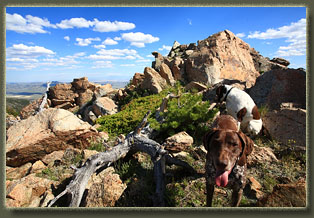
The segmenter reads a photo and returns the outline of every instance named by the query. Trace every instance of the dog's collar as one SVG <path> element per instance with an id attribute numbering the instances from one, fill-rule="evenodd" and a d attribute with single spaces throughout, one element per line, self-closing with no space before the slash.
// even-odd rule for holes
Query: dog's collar
<path id="1" fill-rule="evenodd" d="M 227 97 L 231 91 L 234 87 L 231 87 L 227 93 L 226 94 L 223 100 L 224 101 L 226 101 Z"/>

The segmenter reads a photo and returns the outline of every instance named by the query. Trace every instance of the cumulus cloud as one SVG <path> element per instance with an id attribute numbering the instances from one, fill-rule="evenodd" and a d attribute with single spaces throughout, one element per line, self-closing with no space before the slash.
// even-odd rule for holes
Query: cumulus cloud
<path id="1" fill-rule="evenodd" d="M 89 21 L 84 18 L 72 18 L 70 19 L 62 20 L 60 23 L 56 24 L 56 26 L 62 29 L 71 29 L 75 27 L 78 28 L 87 28 L 94 25 L 94 23 L 93 21 Z"/>
<path id="2" fill-rule="evenodd" d="M 288 46 L 280 46 L 277 52 L 277 55 L 282 56 L 298 56 L 305 55 L 306 49 L 306 19 L 304 18 L 296 22 L 294 22 L 289 25 L 280 27 L 276 29 L 270 28 L 272 29 L 268 29 L 264 32 L 256 31 L 252 33 L 247 37 L 249 38 L 253 38 L 265 40 L 271 39 L 288 38 L 284 41 L 289 43 Z"/>
<path id="3" fill-rule="evenodd" d="M 68 40 L 69 42 L 70 38 L 69 36 L 65 36 L 64 38 L 67 42 Z"/>
<path id="4" fill-rule="evenodd" d="M 98 41 L 102 40 L 98 37 L 94 38 L 84 38 L 86 39 L 80 38 L 76 38 L 77 44 L 75 45 L 83 46 L 87 46 L 93 42 L 91 41 Z"/>
<path id="5" fill-rule="evenodd" d="M 20 33 L 29 33 L 33 34 L 38 33 L 50 33 L 47 31 L 43 29 L 46 28 L 56 28 L 56 25 L 50 23 L 48 19 L 46 18 L 43 19 L 41 18 L 28 15 L 24 18 L 24 17 L 16 13 L 12 14 L 6 13 L 6 29 L 12 31 L 14 31 Z"/>
<path id="6" fill-rule="evenodd" d="M 145 44 L 148 43 L 152 43 L 160 40 L 159 39 L 158 37 L 155 37 L 149 34 L 145 34 L 141 32 L 137 32 L 135 33 L 131 32 L 129 33 L 125 33 L 121 34 L 122 38 L 123 39 L 132 43 L 130 44 L 137 47 L 145 47 Z"/>
<path id="7" fill-rule="evenodd" d="M 113 65 L 112 61 L 97 61 L 93 62 L 93 64 L 92 68 L 94 69 L 103 68 L 112 68 L 113 66 Z"/>
<path id="8" fill-rule="evenodd" d="M 236 36 L 240 38 L 242 38 L 246 36 L 245 33 L 237 33 Z"/>
<path id="9" fill-rule="evenodd" d="M 53 51 L 43 47 L 39 46 L 29 46 L 22 44 L 15 44 L 11 47 L 7 48 L 6 52 L 8 57 L 36 57 L 41 56 L 54 55 L 55 53 Z"/>
<path id="10" fill-rule="evenodd" d="M 108 21 L 99 21 L 98 19 L 94 19 L 94 23 L 93 21 L 94 26 L 93 30 L 99 32 L 114 32 L 122 30 L 130 30 L 135 28 L 135 24 L 127 22 L 115 21 L 114 22 Z"/>
<path id="11" fill-rule="evenodd" d="M 102 44 L 107 45 L 114 45 L 118 44 L 118 42 L 108 37 L 109 38 L 105 38 L 107 39 L 103 41 Z"/>
<path id="12" fill-rule="evenodd" d="M 91 55 L 88 57 L 89 59 L 98 60 L 111 60 L 126 59 L 130 60 L 138 58 L 141 58 L 138 54 L 136 50 L 130 49 L 111 49 L 105 50 L 107 49 L 101 49 L 95 54 Z"/>

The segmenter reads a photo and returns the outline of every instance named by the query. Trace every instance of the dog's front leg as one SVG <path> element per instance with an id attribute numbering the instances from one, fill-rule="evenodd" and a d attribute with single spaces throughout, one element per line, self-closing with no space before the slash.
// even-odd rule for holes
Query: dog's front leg
<path id="1" fill-rule="evenodd" d="M 240 203 L 242 197 L 243 191 L 243 189 L 238 187 L 234 187 L 233 189 L 232 196 L 232 207 L 238 207 Z"/>
<path id="2" fill-rule="evenodd" d="M 207 191 L 206 196 L 206 205 L 207 207 L 211 207 L 212 206 L 212 202 L 214 191 L 214 184 L 210 182 L 208 178 L 206 178 L 206 193 Z"/>

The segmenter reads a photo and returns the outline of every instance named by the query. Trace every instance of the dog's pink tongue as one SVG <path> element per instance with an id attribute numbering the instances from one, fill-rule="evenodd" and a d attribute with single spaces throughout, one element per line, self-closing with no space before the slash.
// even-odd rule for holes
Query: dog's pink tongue
<path id="1" fill-rule="evenodd" d="M 221 172 L 217 172 L 216 175 L 215 181 L 217 186 L 225 187 L 228 183 L 228 179 L 229 171 L 224 171 L 223 173 Z"/>

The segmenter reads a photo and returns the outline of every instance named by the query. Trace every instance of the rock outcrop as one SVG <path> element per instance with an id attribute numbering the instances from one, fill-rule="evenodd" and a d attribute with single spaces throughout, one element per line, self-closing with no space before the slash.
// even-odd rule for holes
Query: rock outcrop
<path id="1" fill-rule="evenodd" d="M 289 144 L 289 141 L 294 141 L 294 144 L 305 146 L 306 144 L 306 88 L 306 76 L 304 70 L 286 69 L 284 70 L 273 70 L 266 72 L 257 79 L 255 86 L 248 90 L 250 95 L 257 104 L 259 108 L 263 108 L 266 110 L 265 114 L 262 118 L 265 127 L 273 138 L 276 139 L 285 144 Z"/>
<path id="2" fill-rule="evenodd" d="M 203 40 L 199 40 L 197 43 L 191 43 L 187 45 L 181 45 L 179 42 L 175 41 L 169 53 L 166 57 L 157 52 L 152 52 L 156 60 L 152 62 L 152 68 L 156 71 L 153 73 L 147 73 L 147 69 L 144 70 L 144 74 L 139 80 L 140 74 L 135 74 L 131 84 L 138 86 L 139 83 L 146 82 L 141 88 L 153 90 L 153 93 L 158 93 L 164 87 L 160 84 L 160 79 L 156 79 L 160 76 L 166 80 L 168 85 L 173 85 L 176 81 L 180 81 L 186 84 L 193 82 L 197 82 L 211 86 L 223 80 L 237 80 L 244 83 L 244 88 L 251 88 L 255 83 L 256 79 L 262 73 L 274 69 L 286 69 L 289 64 L 289 62 L 282 58 L 275 58 L 271 60 L 264 57 L 242 40 L 228 30 L 226 30 L 215 34 Z"/>
<path id="3" fill-rule="evenodd" d="M 34 162 L 42 158 L 46 155 L 55 151 L 64 149 L 69 146 L 84 148 L 89 145 L 91 139 L 99 137 L 98 132 L 87 123 L 79 119 L 71 112 L 61 109 L 47 109 L 40 113 L 25 120 L 23 120 L 15 124 L 7 130 L 6 155 L 6 162 L 8 166 L 13 166 L 15 167 L 20 166 L 28 162 Z"/>

